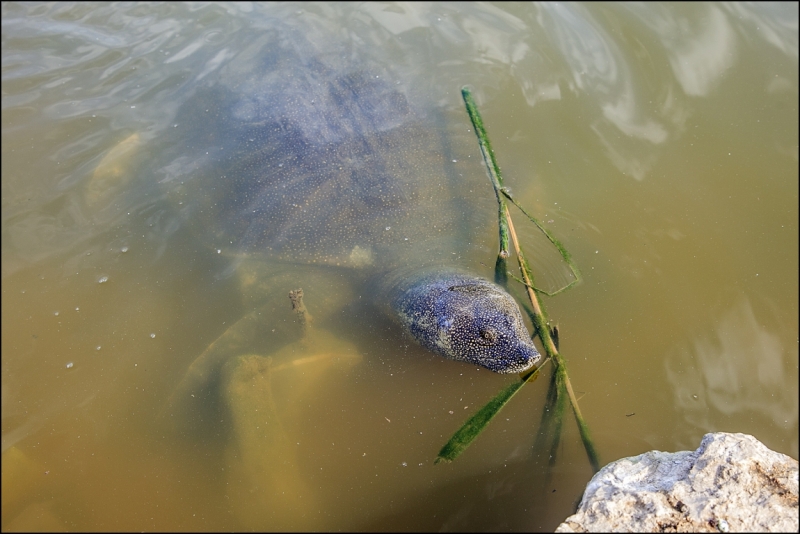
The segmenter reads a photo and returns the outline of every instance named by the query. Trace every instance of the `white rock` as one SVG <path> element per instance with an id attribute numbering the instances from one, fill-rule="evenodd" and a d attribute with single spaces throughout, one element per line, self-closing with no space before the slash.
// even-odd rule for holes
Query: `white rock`
<path id="1" fill-rule="evenodd" d="M 577 513 L 569 517 L 557 528 L 555 532 L 733 532 L 742 531 L 765 532 L 798 532 L 798 461 L 769 449 L 752 436 L 744 434 L 706 433 L 698 450 L 673 453 L 653 451 L 637 456 L 616 461 L 602 468 L 588 484 Z"/>

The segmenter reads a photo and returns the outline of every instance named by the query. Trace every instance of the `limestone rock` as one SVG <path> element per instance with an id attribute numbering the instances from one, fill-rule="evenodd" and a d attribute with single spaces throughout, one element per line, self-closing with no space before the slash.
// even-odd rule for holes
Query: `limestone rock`
<path id="1" fill-rule="evenodd" d="M 653 451 L 637 456 L 618 460 L 601 469 L 588 484 L 577 513 L 569 517 L 557 528 L 555 532 L 721 532 L 749 531 L 760 532 L 798 532 L 798 461 L 769 449 L 752 436 L 744 434 L 711 433 L 705 435 L 698 450 L 672 453 Z"/>

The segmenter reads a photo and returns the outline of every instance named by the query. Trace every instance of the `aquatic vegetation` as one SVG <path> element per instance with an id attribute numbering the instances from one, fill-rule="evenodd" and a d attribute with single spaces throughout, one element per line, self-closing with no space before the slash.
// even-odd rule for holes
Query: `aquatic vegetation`
<path id="1" fill-rule="evenodd" d="M 518 262 L 523 283 L 530 301 L 530 316 L 534 326 L 533 338 L 538 336 L 542 343 L 546 360 L 535 369 L 520 374 L 520 380 L 506 387 L 471 417 L 462 426 L 441 449 L 435 462 L 450 462 L 457 458 L 486 427 L 497 414 L 525 384 L 535 380 L 541 367 L 548 361 L 553 361 L 554 367 L 535 447 L 542 448 L 549 436 L 551 441 L 550 452 L 550 465 L 554 464 L 561 432 L 566 399 L 569 399 L 590 464 L 596 473 L 599 469 L 599 459 L 586 423 L 582 415 L 570 381 L 565 362 L 558 350 L 559 331 L 557 326 L 551 326 L 537 293 L 543 293 L 552 296 L 572 287 L 581 280 L 580 273 L 563 245 L 544 228 L 542 224 L 516 203 L 503 185 L 502 176 L 479 112 L 469 89 L 464 86 L 462 93 L 467 111 L 472 121 L 496 196 L 498 204 L 498 220 L 500 243 L 495 269 L 496 282 L 506 286 L 508 277 L 507 262 L 510 236 Z M 566 286 L 550 294 L 535 287 L 533 274 L 520 246 L 507 205 L 506 198 L 516 206 L 542 231 L 558 250 L 574 274 L 574 280 Z"/>

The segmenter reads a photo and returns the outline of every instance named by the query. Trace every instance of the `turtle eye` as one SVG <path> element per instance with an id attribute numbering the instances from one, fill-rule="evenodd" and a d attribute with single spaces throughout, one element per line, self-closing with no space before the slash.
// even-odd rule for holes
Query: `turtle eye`
<path id="1" fill-rule="evenodd" d="M 480 336 L 480 340 L 482 344 L 487 344 L 487 345 L 495 343 L 498 337 L 497 331 L 491 328 L 484 328 L 479 331 Z"/>

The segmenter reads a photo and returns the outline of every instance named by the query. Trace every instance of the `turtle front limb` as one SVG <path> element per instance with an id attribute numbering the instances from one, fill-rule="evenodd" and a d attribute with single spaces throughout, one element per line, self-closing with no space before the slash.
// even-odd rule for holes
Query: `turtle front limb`
<path id="1" fill-rule="evenodd" d="M 298 448 L 304 415 L 314 389 L 340 383 L 339 377 L 362 358 L 355 346 L 325 330 L 309 327 L 307 333 L 299 341 L 288 344 L 270 356 L 247 355 L 231 359 L 222 367 L 220 388 L 227 410 L 225 417 L 230 423 L 230 439 L 226 452 L 227 490 L 235 515 L 245 528 L 258 530 L 269 524 L 270 530 L 314 530 L 322 528 L 324 517 L 329 525 L 331 511 L 320 509 L 316 491 L 309 490 L 308 474 Z"/>
<path id="2" fill-rule="evenodd" d="M 234 513 L 245 528 L 258 530 L 269 524 L 270 530 L 315 530 L 322 527 L 318 506 L 303 477 L 296 443 L 291 440 L 282 422 L 273 393 L 274 383 L 282 379 L 280 371 L 273 370 L 273 358 L 254 355 L 247 355 L 229 360 L 222 372 L 223 385 L 222 390 L 230 415 L 232 427 L 231 439 L 226 454 L 227 490 Z"/>
<path id="3" fill-rule="evenodd" d="M 193 361 L 170 396 L 161 415 L 173 427 L 185 430 L 202 423 L 209 404 L 217 401 L 217 389 L 220 379 L 219 372 L 227 360 L 234 356 L 248 353 L 253 351 L 254 346 L 262 345 L 259 340 L 278 346 L 302 337 L 303 327 L 299 321 L 291 317 L 284 321 L 269 321 L 271 305 L 266 305 L 251 312 L 232 325 L 207 347 L 205 351 Z"/>

